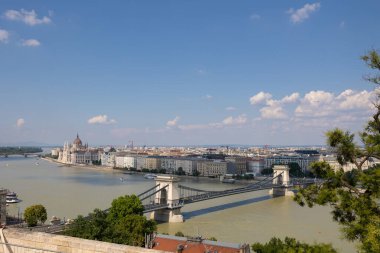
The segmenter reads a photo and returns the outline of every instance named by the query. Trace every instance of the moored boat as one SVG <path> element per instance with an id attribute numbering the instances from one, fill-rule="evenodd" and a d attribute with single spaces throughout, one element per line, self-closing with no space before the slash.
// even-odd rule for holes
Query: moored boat
<path id="1" fill-rule="evenodd" d="M 8 192 L 6 195 L 6 203 L 10 204 L 13 203 L 17 203 L 21 201 L 20 199 L 19 201 L 17 194 L 14 192 Z"/>
<path id="2" fill-rule="evenodd" d="M 153 174 L 146 174 L 145 173 L 144 178 L 149 179 L 155 179 L 157 176 Z"/>
<path id="3" fill-rule="evenodd" d="M 222 180 L 222 183 L 228 183 L 232 184 L 235 183 L 235 179 L 231 178 L 226 179 L 228 178 L 226 178 Z"/>

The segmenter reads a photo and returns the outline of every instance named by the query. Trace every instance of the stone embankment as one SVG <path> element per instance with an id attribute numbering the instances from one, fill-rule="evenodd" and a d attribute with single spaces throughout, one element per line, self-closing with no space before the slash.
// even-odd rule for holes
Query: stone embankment
<path id="1" fill-rule="evenodd" d="M 104 171 L 113 171 L 113 168 L 111 167 L 96 165 L 79 165 L 68 164 L 60 162 L 55 159 L 46 157 L 42 158 L 41 159 L 51 162 L 59 164 L 63 166 L 71 167 L 76 168 L 94 169 Z"/>
<path id="2" fill-rule="evenodd" d="M 0 244 L 0 253 L 12 253 L 51 252 L 74 253 L 122 253 L 126 252 L 131 253 L 165 253 L 165 251 L 160 251 L 138 247 L 110 243 L 77 238 L 66 236 L 50 234 L 39 232 L 34 232 L 10 228 L 0 231 L 3 235 L 1 239 L 5 241 Z"/>

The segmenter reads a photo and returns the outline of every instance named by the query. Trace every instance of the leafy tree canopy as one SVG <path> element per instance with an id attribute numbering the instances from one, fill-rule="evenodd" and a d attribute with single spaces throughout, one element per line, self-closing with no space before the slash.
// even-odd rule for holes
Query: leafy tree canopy
<path id="1" fill-rule="evenodd" d="M 286 237 L 284 241 L 278 238 L 273 237 L 269 242 L 264 244 L 258 243 L 252 244 L 252 251 L 259 253 L 294 253 L 298 252 L 319 253 L 336 253 L 337 251 L 329 244 L 314 244 L 312 245 L 300 242 L 293 238 Z"/>
<path id="2" fill-rule="evenodd" d="M 47 212 L 44 206 L 40 204 L 36 205 L 33 205 L 25 209 L 24 216 L 24 218 L 29 227 L 37 226 L 38 222 L 44 223 L 47 219 Z"/>
<path id="3" fill-rule="evenodd" d="M 144 246 L 144 238 L 145 234 L 150 234 L 156 231 L 156 222 L 152 220 L 147 220 L 143 213 L 144 208 L 137 196 L 133 195 L 130 196 L 126 195 L 113 200 L 111 207 L 107 213 L 99 209 L 95 209 L 88 217 L 78 216 L 74 223 L 70 225 L 69 229 L 65 231 L 66 235 L 88 239 L 104 241 L 122 244 L 126 244 L 136 246 Z"/>
<path id="4" fill-rule="evenodd" d="M 354 140 L 354 134 L 340 129 L 336 129 L 326 132 L 327 143 L 336 153 L 339 164 L 343 166 L 348 163 L 354 164 L 356 168 L 351 171 L 335 170 L 326 162 L 317 162 L 313 164 L 311 169 L 313 174 L 324 179 L 324 183 L 317 185 L 313 185 L 299 191 L 295 199 L 301 206 L 330 205 L 333 209 L 332 214 L 335 221 L 342 225 L 344 237 L 352 241 L 358 241 L 361 252 L 380 252 L 380 164 L 363 171 L 364 164 L 374 158 L 380 158 L 380 93 L 376 101 L 374 105 L 376 110 L 372 118 L 367 124 L 363 131 L 359 135 L 363 145 L 357 145 Z M 371 51 L 362 58 L 370 68 L 380 71 L 380 57 L 376 51 Z M 376 84 L 380 84 L 380 78 L 378 74 L 377 75 L 365 78 Z"/>

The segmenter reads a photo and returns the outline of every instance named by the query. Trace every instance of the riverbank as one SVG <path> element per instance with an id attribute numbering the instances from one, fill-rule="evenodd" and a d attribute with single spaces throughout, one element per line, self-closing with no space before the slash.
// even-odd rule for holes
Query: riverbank
<path id="1" fill-rule="evenodd" d="M 116 171 L 113 169 L 113 167 L 102 166 L 98 165 L 87 165 L 75 164 L 77 165 L 63 163 L 58 161 L 55 159 L 47 157 L 43 157 L 40 159 L 54 163 L 59 164 L 66 167 L 76 168 L 89 169 L 97 170 L 98 171 L 112 172 Z"/>

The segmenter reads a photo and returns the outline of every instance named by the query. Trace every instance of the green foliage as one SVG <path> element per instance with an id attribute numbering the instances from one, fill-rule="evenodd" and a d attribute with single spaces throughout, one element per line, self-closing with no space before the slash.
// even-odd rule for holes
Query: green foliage
<path id="1" fill-rule="evenodd" d="M 44 223 L 47 219 L 47 212 L 44 206 L 39 204 L 37 205 L 33 205 L 25 209 L 24 216 L 24 218 L 28 226 L 32 227 L 37 225 L 38 223 L 39 222 Z"/>
<path id="2" fill-rule="evenodd" d="M 184 232 L 179 231 L 175 233 L 175 236 L 181 237 L 185 237 L 186 236 L 182 233 Z"/>
<path id="3" fill-rule="evenodd" d="M 261 173 L 263 175 L 269 175 L 273 174 L 273 169 L 271 168 L 266 168 L 262 170 Z"/>
<path id="4" fill-rule="evenodd" d="M 211 238 L 208 238 L 208 240 L 213 241 L 217 241 L 217 238 L 213 237 L 209 237 Z"/>
<path id="5" fill-rule="evenodd" d="M 144 208 L 139 199 L 136 195 L 125 195 L 113 200 L 109 211 L 108 218 L 113 220 L 122 218 L 132 214 L 142 215 L 144 210 Z"/>
<path id="6" fill-rule="evenodd" d="M 288 164 L 289 170 L 290 168 L 289 172 L 291 176 L 301 177 L 305 176 L 305 175 L 302 170 L 298 163 L 293 162 Z"/>
<path id="7" fill-rule="evenodd" d="M 39 153 L 43 151 L 42 148 L 38 147 L 0 147 L 0 154 L 3 155 L 22 155 L 26 153 Z"/>
<path id="8" fill-rule="evenodd" d="M 303 252 L 314 253 L 336 253 L 337 251 L 333 248 L 332 248 L 331 244 L 325 244 L 321 243 L 312 245 L 300 242 L 293 238 L 286 237 L 284 241 L 278 238 L 273 237 L 269 242 L 264 244 L 256 243 L 252 245 L 252 251 L 259 253 L 294 253 L 298 252 L 303 253 Z"/>
<path id="9" fill-rule="evenodd" d="M 197 170 L 194 170 L 192 174 L 192 176 L 194 176 L 198 177 L 200 174 L 201 173 Z"/>
<path id="10" fill-rule="evenodd" d="M 252 180 L 254 179 L 254 175 L 252 174 L 245 174 L 243 175 L 233 175 L 233 178 L 239 180 L 243 180 L 241 179 L 248 180 Z"/>
<path id="11" fill-rule="evenodd" d="M 186 174 L 182 167 L 179 167 L 178 170 L 175 171 L 175 174 L 178 175 L 186 175 Z"/>
<path id="12" fill-rule="evenodd" d="M 360 242 L 360 250 L 363 252 L 380 252 L 380 165 L 375 166 L 363 171 L 363 164 L 373 157 L 380 158 L 380 107 L 379 100 L 380 96 L 378 96 L 378 103 L 375 105 L 376 111 L 364 130 L 360 134 L 362 146 L 357 145 L 354 141 L 354 134 L 340 129 L 335 129 L 326 133 L 328 145 L 335 150 L 338 162 L 342 165 L 349 163 L 353 163 L 356 169 L 345 173 L 342 169 L 334 171 L 326 162 L 317 162 L 311 165 L 311 169 L 313 174 L 326 180 L 321 184 L 317 185 L 312 185 L 298 192 L 295 199 L 301 206 L 330 205 L 333 209 L 332 214 L 335 221 L 342 225 L 342 230 L 344 235 L 348 240 Z M 379 56 L 375 51 L 371 51 L 368 55 L 361 57 L 371 68 L 380 70 Z M 375 83 L 379 84 L 379 76 L 367 79 Z"/>
<path id="13" fill-rule="evenodd" d="M 143 206 L 137 196 L 133 195 L 130 196 L 126 195 L 113 200 L 111 207 L 107 213 L 96 208 L 93 213 L 90 213 L 88 217 L 78 216 L 77 218 L 64 233 L 66 235 L 87 239 L 104 241 L 122 244 L 126 244 L 136 246 L 144 246 L 144 238 L 145 234 L 150 234 L 156 231 L 156 222 L 152 220 L 147 220 L 145 216 L 143 216 Z"/>
<path id="14" fill-rule="evenodd" d="M 95 160 L 97 161 L 92 161 L 92 164 L 95 165 L 101 165 L 101 160 Z"/>
<path id="15" fill-rule="evenodd" d="M 361 59 L 365 61 L 365 62 L 371 69 L 380 70 L 380 57 L 378 53 L 374 50 L 370 50 L 367 55 L 362 56 Z M 366 78 L 367 80 L 376 84 L 380 84 L 380 75 L 378 74 L 374 76 L 367 76 Z"/>

